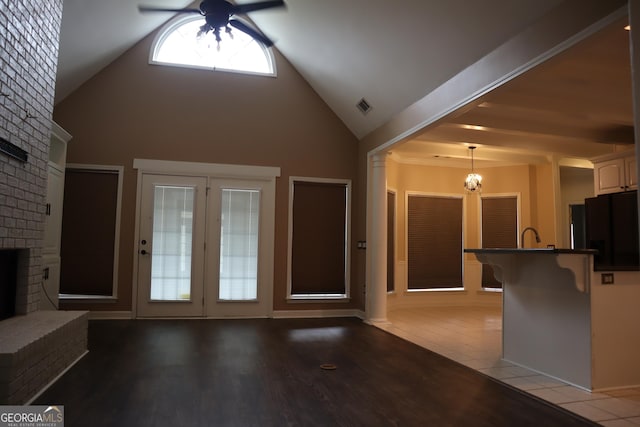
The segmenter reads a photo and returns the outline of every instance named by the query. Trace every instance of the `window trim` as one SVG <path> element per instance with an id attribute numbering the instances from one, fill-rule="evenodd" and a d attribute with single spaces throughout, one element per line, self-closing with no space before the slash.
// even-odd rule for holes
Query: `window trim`
<path id="1" fill-rule="evenodd" d="M 289 183 L 288 233 L 287 266 L 287 293 L 286 298 L 288 302 L 345 302 L 350 300 L 351 277 L 351 226 L 352 182 L 348 179 L 341 179 L 295 176 L 289 176 Z M 296 181 L 335 184 L 345 184 L 346 190 L 345 233 L 345 294 L 292 294 L 292 270 L 293 244 L 293 218 L 294 196 L 294 185 Z"/>
<path id="2" fill-rule="evenodd" d="M 466 291 L 465 280 L 465 264 L 464 249 L 466 245 L 466 237 L 465 228 L 467 213 L 467 198 L 464 194 L 454 193 L 443 193 L 419 191 L 405 191 L 404 204 L 405 242 L 404 242 L 407 266 L 404 270 L 406 288 L 404 292 L 406 294 L 433 293 L 436 292 L 452 292 L 457 293 Z M 461 231 L 462 249 L 462 259 L 461 263 L 462 287 L 433 288 L 427 289 L 409 289 L 409 226 L 408 214 L 409 196 L 447 198 L 460 199 L 462 202 L 462 227 Z"/>
<path id="3" fill-rule="evenodd" d="M 170 20 L 157 31 L 149 51 L 149 56 L 148 63 L 152 65 L 164 66 L 220 72 L 224 72 L 251 75 L 270 77 L 277 77 L 277 70 L 275 57 L 271 48 L 266 46 L 258 40 L 253 39 L 262 49 L 269 64 L 272 71 L 267 73 L 253 71 L 233 69 L 213 66 L 206 66 L 178 63 L 165 62 L 154 59 L 159 49 L 170 34 L 179 27 L 189 22 L 204 18 L 200 15 L 178 15 Z M 242 30 L 234 28 L 236 32 Z"/>
<path id="4" fill-rule="evenodd" d="M 487 198 L 501 198 L 516 197 L 516 207 L 517 209 L 516 228 L 518 232 L 521 228 L 521 192 L 511 192 L 509 193 L 484 193 L 480 195 L 480 199 Z M 478 208 L 478 236 L 479 240 L 478 243 L 478 247 L 482 247 L 482 200 L 480 200 L 480 204 Z M 519 248 L 521 244 L 519 235 L 517 235 L 517 245 Z"/>

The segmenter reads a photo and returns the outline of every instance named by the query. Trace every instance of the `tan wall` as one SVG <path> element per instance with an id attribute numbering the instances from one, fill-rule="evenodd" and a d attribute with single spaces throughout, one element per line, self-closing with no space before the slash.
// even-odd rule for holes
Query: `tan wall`
<path id="1" fill-rule="evenodd" d="M 561 219 L 561 229 L 558 234 L 558 241 L 561 247 L 570 247 L 570 224 L 569 205 L 583 202 L 585 198 L 594 197 L 594 192 L 593 169 L 587 169 L 568 167 L 560 167 L 560 176 L 561 198 L 559 212 Z"/>
<path id="2" fill-rule="evenodd" d="M 533 186 L 532 191 L 531 210 L 532 208 L 531 225 L 537 229 L 540 235 L 541 243 L 536 244 L 533 233 L 527 233 L 524 243 L 525 247 L 545 247 L 549 244 L 560 246 L 557 236 L 556 225 L 556 216 L 555 195 L 553 181 L 552 164 L 531 166 L 532 174 L 535 174 L 536 179 L 531 181 Z M 523 223 L 523 228 L 528 225 Z"/>
<path id="3" fill-rule="evenodd" d="M 54 111 L 55 120 L 73 136 L 73 143 L 69 145 L 68 162 L 75 163 L 121 165 L 125 167 L 118 281 L 118 301 L 114 304 L 87 304 L 83 308 L 95 310 L 131 310 L 136 188 L 136 172 L 132 168 L 133 158 L 270 166 L 281 167 L 282 176 L 277 179 L 276 202 L 274 305 L 275 310 L 338 308 L 364 308 L 361 280 L 352 280 L 352 301 L 347 304 L 287 304 L 285 300 L 287 276 L 288 183 L 290 175 L 352 179 L 356 200 L 361 186 L 356 180 L 357 140 L 287 61 L 276 52 L 278 78 L 149 65 L 148 56 L 153 34 L 151 34 L 59 104 Z M 352 273 L 355 278 L 364 267 L 354 250 Z M 358 228 L 358 218 L 353 218 L 354 229 Z"/>

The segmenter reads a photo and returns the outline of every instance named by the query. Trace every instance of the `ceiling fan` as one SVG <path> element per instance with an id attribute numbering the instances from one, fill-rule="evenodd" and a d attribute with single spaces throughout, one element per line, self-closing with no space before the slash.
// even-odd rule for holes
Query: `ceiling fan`
<path id="1" fill-rule="evenodd" d="M 220 31 L 223 30 L 230 34 L 231 30 L 230 25 L 246 33 L 269 47 L 273 45 L 273 41 L 258 30 L 251 27 L 242 21 L 231 18 L 235 15 L 241 15 L 260 10 L 285 6 L 284 0 L 277 0 L 257 2 L 244 4 L 233 4 L 224 0 L 205 0 L 200 3 L 199 9 L 191 8 L 174 9 L 172 8 L 159 8 L 147 6 L 139 6 L 139 12 L 161 12 L 184 13 L 196 13 L 202 15 L 205 19 L 206 23 L 201 27 L 198 35 L 203 35 L 212 30 L 219 44 L 221 40 Z"/>

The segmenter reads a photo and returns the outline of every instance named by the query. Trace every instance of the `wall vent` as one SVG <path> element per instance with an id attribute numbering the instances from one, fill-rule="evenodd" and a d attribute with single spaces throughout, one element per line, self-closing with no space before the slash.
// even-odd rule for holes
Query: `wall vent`
<path id="1" fill-rule="evenodd" d="M 365 98 L 362 98 L 356 105 L 359 110 L 365 115 L 373 108 Z"/>

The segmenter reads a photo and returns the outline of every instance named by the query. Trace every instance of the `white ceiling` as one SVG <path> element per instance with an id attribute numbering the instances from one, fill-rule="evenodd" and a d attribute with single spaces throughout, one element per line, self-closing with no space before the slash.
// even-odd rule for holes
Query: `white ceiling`
<path id="1" fill-rule="evenodd" d="M 254 12 L 250 16 L 260 29 L 276 42 L 275 47 L 284 55 L 358 138 L 363 137 L 522 30 L 559 4 L 563 0 L 484 0 L 480 2 L 464 0 L 286 0 L 287 8 Z M 397 154 L 408 158 L 419 156 L 461 157 L 469 144 L 482 146 L 475 154 L 493 152 L 498 161 L 506 152 L 526 158 L 557 149 L 557 134 L 561 136 L 564 155 L 575 155 L 596 152 L 602 144 L 593 145 L 594 135 L 612 126 L 630 125 L 630 108 L 624 95 L 621 104 L 603 111 L 588 111 L 583 108 L 590 101 L 583 97 L 571 103 L 565 89 L 575 88 L 580 92 L 594 83 L 591 78 L 596 75 L 627 82 L 627 86 L 615 88 L 630 97 L 630 79 L 603 69 L 617 67 L 620 58 L 607 58 L 608 62 L 599 61 L 597 71 L 575 74 L 579 70 L 594 65 L 581 63 L 585 56 L 578 54 L 565 68 L 561 60 L 550 61 L 546 72 L 533 71 L 497 91 L 485 97 L 477 108 L 467 109 L 416 140 L 394 149 Z M 64 0 L 56 94 L 57 103 L 146 35 L 170 18 L 170 14 L 140 14 L 137 9 L 138 4 L 179 8 L 189 4 L 183 0 Z M 364 116 L 355 106 L 363 96 L 374 108 Z M 514 142 L 517 136 L 528 136 L 528 144 Z M 484 131 L 471 130 L 467 125 L 484 126 Z M 628 73 L 628 45 L 626 45 L 626 68 L 622 73 Z M 594 93 L 602 97 L 612 92 L 604 88 L 605 93 Z M 578 132 L 588 121 L 590 129 Z M 254 0 L 238 0 L 238 3 L 250 3 Z"/>

